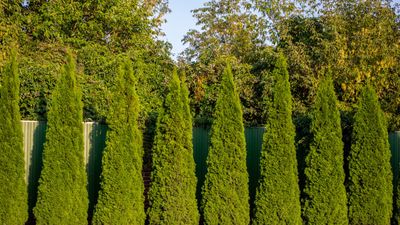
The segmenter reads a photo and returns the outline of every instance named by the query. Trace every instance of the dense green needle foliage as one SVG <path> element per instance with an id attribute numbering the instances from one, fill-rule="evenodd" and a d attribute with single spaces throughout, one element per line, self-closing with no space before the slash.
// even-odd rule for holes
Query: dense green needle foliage
<path id="1" fill-rule="evenodd" d="M 138 97 L 136 93 L 136 83 L 133 74 L 131 63 L 126 62 L 120 69 L 115 82 L 115 90 L 112 99 L 110 114 L 107 120 L 109 127 L 107 134 L 107 138 L 106 147 L 103 154 L 102 164 L 101 189 L 94 215 L 93 224 L 105 224 L 136 225 L 144 224 L 145 220 L 144 203 L 144 187 L 142 173 L 142 159 L 143 155 L 142 140 L 142 135 L 138 125 L 138 118 L 140 109 Z"/>
<path id="2" fill-rule="evenodd" d="M 28 217 L 28 201 L 27 188 L 25 180 L 25 169 L 22 130 L 20 121 L 19 102 L 19 87 L 18 66 L 16 60 L 16 52 L 12 51 L 10 60 L 0 72 L 0 163 L 1 167 L 0 172 L 0 224 L 24 224 Z"/>
<path id="3" fill-rule="evenodd" d="M 341 224 L 348 224 L 346 190 L 344 184 L 345 180 L 344 165 L 344 156 L 340 115 L 337 105 L 337 100 L 329 70 L 325 78 L 322 79 L 317 92 L 316 100 L 312 114 L 311 131 L 313 138 L 309 152 L 306 158 L 306 167 L 305 169 L 306 183 L 304 192 L 305 196 L 305 203 L 303 212 L 303 216 L 306 224 L 330 224 L 334 225 Z"/>
<path id="4" fill-rule="evenodd" d="M 393 189 L 392 184 L 392 173 L 390 161 L 391 155 L 388 139 L 388 135 L 385 117 L 380 107 L 377 96 L 373 88 L 368 85 L 362 90 L 359 102 L 359 107 L 355 115 L 355 119 L 352 138 L 352 143 L 349 158 L 349 218 L 350 224 L 364 225 L 369 224 L 379 225 L 390 224 L 390 220 L 392 213 L 392 193 Z"/>
<path id="5" fill-rule="evenodd" d="M 5 63 L 7 49 L 14 43 L 20 46 L 21 56 L 19 60 L 21 87 L 20 111 L 23 119 L 36 120 L 47 120 L 48 106 L 50 102 L 51 93 L 55 86 L 64 57 L 64 50 L 67 46 L 76 52 L 77 67 L 83 70 L 84 74 L 79 80 L 82 90 L 82 100 L 84 104 L 84 121 L 93 121 L 104 122 L 108 116 L 108 110 L 111 99 L 115 75 L 118 71 L 119 54 L 128 55 L 134 61 L 134 66 L 138 66 L 138 61 L 144 76 L 137 75 L 138 88 L 137 93 L 141 100 L 142 110 L 139 118 L 143 124 L 148 118 L 152 119 L 161 104 L 164 91 L 162 84 L 165 72 L 170 71 L 173 65 L 173 61 L 170 57 L 170 44 L 165 41 L 159 40 L 160 29 L 168 9 L 168 0 L 143 1 L 131 0 L 65 1 L 61 0 L 45 1 L 41 0 L 19 1 L 10 1 L 0 0 L 0 67 Z"/>
<path id="6" fill-rule="evenodd" d="M 209 151 L 207 159 L 207 171 L 204 185 L 202 191 L 203 196 L 201 206 L 205 224 L 238 225 L 245 225 L 249 224 L 249 203 L 248 176 L 246 164 L 246 147 L 242 117 L 242 111 L 239 97 L 234 84 L 233 76 L 229 65 L 223 73 L 221 86 L 215 110 L 214 120 L 211 129 L 211 139 Z"/>
<path id="7" fill-rule="evenodd" d="M 200 216 L 198 208 L 198 203 L 196 197 L 197 179 L 195 171 L 196 171 L 196 167 L 194 159 L 193 146 L 193 126 L 192 117 L 190 109 L 189 91 L 187 86 L 186 79 L 186 74 L 182 72 L 181 76 L 181 81 L 180 85 L 181 89 L 181 95 L 183 111 L 183 116 L 184 130 L 182 140 L 183 145 L 185 150 L 182 152 L 184 165 L 183 171 L 185 172 L 186 182 L 187 184 L 185 185 L 187 189 L 184 196 L 187 200 L 187 210 L 182 210 L 190 219 L 187 224 L 193 224 L 197 225 L 199 222 Z"/>
<path id="8" fill-rule="evenodd" d="M 153 166 L 152 164 L 151 185 L 149 195 L 150 206 L 148 210 L 149 224 L 164 224 L 168 225 L 181 224 L 183 225 L 198 224 L 199 220 L 196 197 L 196 187 L 197 181 L 195 175 L 195 167 L 193 155 L 192 138 L 192 129 L 191 118 L 188 103 L 188 92 L 185 84 L 181 83 L 175 70 L 169 84 L 169 92 L 161 109 L 158 117 L 155 140 L 152 154 Z"/>
<path id="9" fill-rule="evenodd" d="M 272 96 L 267 112 L 268 116 L 266 123 L 266 131 L 263 137 L 263 144 L 260 163 L 261 176 L 256 194 L 254 218 L 251 224 L 294 224 L 298 225 L 302 224 L 301 213 L 299 184 L 298 186 L 296 150 L 295 143 L 295 129 L 292 120 L 292 98 L 290 90 L 289 75 L 286 62 L 284 57 L 281 53 L 276 63 L 276 67 L 272 74 L 275 81 Z"/>
<path id="10" fill-rule="evenodd" d="M 75 64 L 72 56 L 68 53 L 67 63 L 52 95 L 52 100 L 50 110 L 48 116 L 46 139 L 43 155 L 43 167 L 39 182 L 37 206 L 33 209 L 38 225 L 45 224 L 56 224 L 60 225 L 69 224 L 73 225 L 82 224 L 87 224 L 88 196 L 86 186 L 87 181 L 84 163 L 83 128 L 82 121 L 83 114 L 82 109 L 81 93 L 76 81 L 75 72 Z"/>

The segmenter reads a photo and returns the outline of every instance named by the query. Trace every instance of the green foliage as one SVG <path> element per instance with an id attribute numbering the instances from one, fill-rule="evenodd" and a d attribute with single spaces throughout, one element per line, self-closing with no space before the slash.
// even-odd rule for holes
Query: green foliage
<path id="1" fill-rule="evenodd" d="M 77 55 L 77 66 L 78 70 L 77 79 L 82 88 L 82 100 L 84 104 L 84 117 L 85 121 L 92 121 L 105 122 L 109 112 L 109 106 L 111 102 L 111 94 L 118 66 L 118 58 L 122 56 L 131 58 L 134 62 L 133 69 L 142 72 L 137 74 L 138 89 L 137 91 L 142 103 L 142 110 L 140 116 L 140 121 L 142 125 L 147 118 L 149 113 L 156 112 L 161 104 L 164 91 L 161 85 L 164 79 L 163 74 L 171 70 L 172 65 L 168 58 L 167 53 L 161 54 L 155 54 L 147 52 L 138 53 L 134 51 L 120 54 L 114 53 L 106 46 L 98 44 L 90 44 L 75 51 Z M 62 52 L 64 48 L 61 44 L 47 44 L 44 46 L 37 47 L 31 52 L 26 52 L 21 58 L 20 75 L 21 73 L 21 110 L 22 118 L 33 120 L 46 120 L 50 99 L 50 95 L 55 86 L 57 80 L 58 74 L 61 69 L 63 58 Z M 154 48 L 163 48 L 160 46 Z"/>
<path id="2" fill-rule="evenodd" d="M 304 203 L 303 216 L 306 224 L 348 224 L 346 190 L 344 184 L 345 179 L 344 166 L 344 156 L 340 115 L 337 105 L 337 101 L 330 72 L 328 71 L 319 86 L 311 117 L 311 133 L 313 137 L 308 155 L 306 157 L 306 165 L 305 172 L 306 182 L 304 192 L 305 196 Z"/>
<path id="3" fill-rule="evenodd" d="M 352 143 L 349 158 L 349 216 L 350 224 L 375 224 L 377 225 L 390 224 L 392 212 L 392 180 L 393 178 L 390 161 L 391 155 L 388 137 L 387 127 L 384 115 L 380 107 L 377 96 L 374 90 L 371 86 L 367 85 L 362 91 L 360 96 L 358 109 L 355 115 L 355 119 L 352 138 Z"/>
<path id="4" fill-rule="evenodd" d="M 1 0 L 0 3 L 0 67 L 2 67 L 8 62 L 8 58 L 7 53 L 11 51 L 14 45 L 26 37 L 20 28 L 22 24 L 22 16 L 21 11 L 23 7 L 21 5 L 19 1 L 9 1 Z"/>
<path id="5" fill-rule="evenodd" d="M 153 42 L 152 35 L 159 35 L 158 28 L 163 20 L 160 19 L 168 10 L 164 0 L 149 1 L 139 1 L 135 0 L 131 1 L 116 0 L 112 1 L 103 0 L 97 1 L 70 1 L 67 3 L 60 0 L 56 0 L 51 2 L 45 1 L 29 1 L 25 11 L 30 13 L 31 18 L 28 24 L 27 31 L 34 39 L 47 42 L 58 41 L 71 44 L 76 47 L 83 46 L 88 43 L 96 43 L 107 46 L 114 52 L 122 52 L 134 48 L 147 46 Z"/>
<path id="6" fill-rule="evenodd" d="M 176 71 L 175 70 L 169 83 L 169 92 L 161 109 L 158 117 L 155 140 L 152 155 L 152 163 L 151 184 L 149 192 L 149 200 L 150 204 L 148 210 L 149 224 L 199 224 L 199 218 L 196 197 L 196 187 L 195 166 L 193 157 L 191 116 L 188 106 L 188 92 L 185 84 L 180 82 Z"/>
<path id="7" fill-rule="evenodd" d="M 227 224 L 246 225 L 250 223 L 248 180 L 248 175 L 246 165 L 246 147 L 242 117 L 242 111 L 239 97 L 236 91 L 230 66 L 228 66 L 224 71 L 218 99 L 216 104 L 214 120 L 211 129 L 211 139 L 209 151 L 207 159 L 207 171 L 204 185 L 202 191 L 202 197 L 201 207 L 203 214 L 205 224 Z"/>
<path id="8" fill-rule="evenodd" d="M 75 74 L 75 64 L 72 55 L 68 54 L 67 61 L 62 74 L 52 95 L 52 100 L 48 117 L 46 139 L 43 155 L 43 167 L 39 181 L 38 196 L 38 200 L 34 212 L 38 225 L 43 224 L 87 224 L 88 199 L 86 185 L 87 181 L 84 163 L 84 156 L 82 116 L 83 115 L 82 108 L 81 93 L 76 81 Z"/>
<path id="9" fill-rule="evenodd" d="M 21 81 L 20 106 L 21 115 L 23 119 L 46 121 L 47 117 L 48 108 L 51 101 L 51 95 L 56 85 L 65 57 L 65 52 L 64 47 L 57 44 L 46 46 L 43 49 L 32 52 L 22 52 L 21 60 L 21 65 L 19 69 L 22 78 Z"/>
<path id="10" fill-rule="evenodd" d="M 188 198 L 186 207 L 189 209 L 181 211 L 187 215 L 190 219 L 189 223 L 197 225 L 200 217 L 198 207 L 196 196 L 197 186 L 197 178 L 195 173 L 196 167 L 194 159 L 193 146 L 193 128 L 192 117 L 190 109 L 189 91 L 187 87 L 186 80 L 186 74 L 182 72 L 180 86 L 183 111 L 183 116 L 184 130 L 183 134 L 182 141 L 184 148 L 182 154 L 185 161 L 183 166 L 186 167 L 185 175 L 187 178 L 187 185 L 184 185 L 188 188 L 184 197 Z"/>
<path id="11" fill-rule="evenodd" d="M 95 121 L 104 122 L 107 117 L 114 77 L 118 63 L 116 59 L 121 55 L 129 57 L 134 61 L 134 65 L 140 65 L 135 61 L 141 61 L 141 69 L 145 75 L 138 77 L 138 94 L 141 99 L 143 108 L 139 121 L 145 121 L 150 113 L 154 113 L 159 108 L 163 94 L 162 84 L 164 71 L 171 71 L 172 61 L 169 56 L 170 45 L 158 39 L 164 14 L 169 11 L 165 0 L 145 1 L 124 1 L 120 0 L 110 1 L 71 1 L 67 2 L 58 0 L 50 1 L 34 1 L 9 1 L 0 1 L 0 66 L 4 63 L 5 53 L 10 43 L 15 42 L 20 46 L 21 60 L 20 68 L 21 86 L 21 113 L 23 119 L 46 120 L 50 95 L 55 85 L 64 58 L 60 53 L 67 47 L 72 49 L 77 56 L 78 80 L 82 87 L 84 107 L 84 121 Z"/>
<path id="12" fill-rule="evenodd" d="M 93 220 L 93 224 L 144 224 L 145 220 L 144 203 L 144 187 L 142 175 L 142 159 L 143 155 L 142 142 L 142 135 L 138 126 L 139 106 L 139 100 L 136 91 L 136 82 L 134 79 L 131 63 L 126 62 L 124 66 L 120 66 L 119 73 L 115 80 L 115 86 L 110 113 L 107 120 L 109 127 L 107 134 L 107 138 L 106 147 L 103 153 L 102 165 L 101 188 Z"/>
<path id="13" fill-rule="evenodd" d="M 333 81 L 339 101 L 339 108 L 350 113 L 356 105 L 356 99 L 365 81 L 369 79 L 376 90 L 384 111 L 390 122 L 390 130 L 395 130 L 400 127 L 399 105 L 400 95 L 397 88 L 400 84 L 400 64 L 396 63 L 400 60 L 400 39 L 399 20 L 400 4 L 390 0 L 356 0 L 352 1 L 342 0 L 332 1 L 310 0 L 292 0 L 288 1 L 276 0 L 209 0 L 200 8 L 192 11 L 201 29 L 189 31 L 183 40 L 189 46 L 182 54 L 184 63 L 190 72 L 189 82 L 194 98 L 193 105 L 196 119 L 210 118 L 215 101 L 217 81 L 221 71 L 219 60 L 228 56 L 234 58 L 233 67 L 249 69 L 241 77 L 234 69 L 239 93 L 243 106 L 244 120 L 247 125 L 263 124 L 262 108 L 260 87 L 263 81 L 262 71 L 272 72 L 270 60 L 274 58 L 270 53 L 271 46 L 277 46 L 282 49 L 288 59 L 288 65 L 292 94 L 294 99 L 293 110 L 295 114 L 302 114 L 308 111 L 315 99 L 320 70 L 330 65 L 333 72 Z"/>
<path id="14" fill-rule="evenodd" d="M 319 71 L 329 64 L 334 72 L 333 77 L 335 89 L 338 96 L 340 110 L 352 111 L 355 106 L 357 98 L 366 80 L 370 80 L 371 85 L 375 88 L 383 109 L 390 120 L 390 129 L 394 130 L 400 128 L 400 118 L 398 113 L 400 98 L 400 94 L 397 90 L 400 83 L 399 68 L 400 44 L 399 15 L 400 4 L 387 0 L 339 0 L 335 1 L 295 0 L 288 1 L 274 0 L 269 1 L 263 0 L 253 0 L 257 9 L 263 14 L 262 20 L 272 28 L 269 32 L 272 41 L 282 48 L 288 59 L 291 85 L 295 103 L 294 111 L 306 112 L 314 100 L 316 95 Z"/>
<path id="15" fill-rule="evenodd" d="M 262 90 L 261 86 L 262 78 L 260 67 L 264 68 L 268 66 L 264 63 L 271 58 L 271 48 L 265 45 L 263 31 L 261 27 L 264 23 L 254 14 L 249 0 L 211 0 L 204 3 L 203 7 L 194 10 L 193 15 L 202 29 L 196 30 L 190 30 L 182 41 L 189 46 L 182 54 L 182 60 L 188 75 L 189 86 L 193 95 L 192 107 L 194 108 L 195 124 L 208 123 L 212 120 L 213 111 L 218 94 L 219 81 L 224 70 L 227 60 L 232 65 L 232 69 L 240 98 L 243 106 L 243 114 L 245 125 L 252 125 L 263 124 L 262 115 L 262 98 L 259 98 Z"/>
<path id="16" fill-rule="evenodd" d="M 119 54 L 114 53 L 106 46 L 98 44 L 91 44 L 84 47 L 78 51 L 78 62 L 83 69 L 82 79 L 80 81 L 83 87 L 84 117 L 86 121 L 105 121 L 109 113 L 109 106 L 111 102 L 112 89 L 116 78 L 113 74 L 117 74 L 118 63 L 117 59 L 121 56 L 130 58 L 133 62 L 132 68 L 139 73 L 135 75 L 137 78 L 137 93 L 141 101 L 141 111 L 139 117 L 140 125 L 142 126 L 150 113 L 157 112 L 162 103 L 162 99 L 164 94 L 164 89 L 162 84 L 164 80 L 164 74 L 171 70 L 172 65 L 168 57 L 167 53 L 159 54 L 154 54 L 150 52 L 134 50 Z M 154 49 L 163 48 L 162 46 L 149 46 L 148 49 Z"/>
<path id="17" fill-rule="evenodd" d="M 262 41 L 263 31 L 260 27 L 261 23 L 258 23 L 256 15 L 252 13 L 251 5 L 248 0 L 211 0 L 204 3 L 203 7 L 193 10 L 193 15 L 197 20 L 198 24 L 202 25 L 200 31 L 196 30 L 190 30 L 182 41 L 190 46 L 184 51 L 183 55 L 188 62 L 197 61 L 202 64 L 211 62 L 223 56 L 235 56 L 242 62 L 250 60 L 253 56 L 254 52 Z"/>
<path id="18" fill-rule="evenodd" d="M 9 61 L 0 72 L 0 160 L 1 169 L 0 172 L 0 224 L 24 224 L 28 218 L 28 199 L 27 186 L 25 180 L 25 166 L 23 146 L 22 128 L 20 123 L 19 100 L 19 88 L 18 65 L 16 59 L 16 53 L 13 49 Z"/>
<path id="19" fill-rule="evenodd" d="M 295 129 L 292 120 L 292 99 L 290 91 L 289 76 L 285 59 L 281 53 L 276 63 L 276 67 L 272 75 L 275 80 L 273 91 L 273 96 L 270 100 L 270 104 L 267 110 L 268 118 L 266 122 L 266 131 L 263 137 L 263 146 L 260 163 L 261 175 L 255 201 L 255 212 L 252 224 L 294 224 L 298 225 L 302 224 L 301 213 L 299 184 L 298 186 L 296 150 L 295 143 Z"/>
<path id="20" fill-rule="evenodd" d="M 211 123 L 214 110 L 218 95 L 218 89 L 220 77 L 227 61 L 234 65 L 232 68 L 235 74 L 234 80 L 237 82 L 240 89 L 238 90 L 240 98 L 243 103 L 244 109 L 244 116 L 246 119 L 246 124 L 257 124 L 260 118 L 260 108 L 259 106 L 261 99 L 256 97 L 254 90 L 255 85 L 260 83 L 260 78 L 255 76 L 251 72 L 251 65 L 242 63 L 237 58 L 230 56 L 221 56 L 221 58 L 214 61 L 208 65 L 198 65 L 194 64 L 190 66 L 186 66 L 185 70 L 189 75 L 188 79 L 193 101 L 192 102 L 192 106 L 194 109 L 194 121 L 196 125 L 210 125 Z"/>

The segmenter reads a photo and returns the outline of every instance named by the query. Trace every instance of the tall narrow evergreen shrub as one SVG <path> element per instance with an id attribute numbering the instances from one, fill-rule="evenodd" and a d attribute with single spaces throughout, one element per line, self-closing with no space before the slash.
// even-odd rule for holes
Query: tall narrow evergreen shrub
<path id="1" fill-rule="evenodd" d="M 186 79 L 186 74 L 182 72 L 181 76 L 181 81 L 180 85 L 181 89 L 181 95 L 183 110 L 183 114 L 184 130 L 182 140 L 185 149 L 182 154 L 183 156 L 183 165 L 186 169 L 183 171 L 185 174 L 187 184 L 185 185 L 187 189 L 185 194 L 185 198 L 187 198 L 187 204 L 188 210 L 183 210 L 186 211 L 186 215 L 191 218 L 189 222 L 197 225 L 199 222 L 200 216 L 198 208 L 198 203 L 196 197 L 197 181 L 196 172 L 196 167 L 194 159 L 193 146 L 193 126 L 192 117 L 190 109 L 189 91 L 187 86 Z"/>
<path id="2" fill-rule="evenodd" d="M 263 145 L 261 154 L 260 167 L 261 175 L 256 195 L 254 215 L 252 224 L 294 224 L 298 225 L 302 224 L 300 200 L 300 190 L 299 192 L 295 139 L 295 129 L 292 120 L 292 98 L 290 90 L 289 77 L 287 66 L 284 56 L 280 55 L 277 61 L 273 74 L 275 82 L 271 99 L 269 99 L 268 118 L 266 122 L 266 131 L 263 137 Z"/>
<path id="3" fill-rule="evenodd" d="M 202 191 L 202 200 L 201 207 L 203 214 L 205 224 L 240 225 L 249 224 L 249 204 L 248 175 L 246 165 L 246 147 L 242 117 L 242 110 L 239 97 L 233 81 L 233 76 L 229 65 L 224 71 L 218 99 L 216 105 L 214 119 L 211 129 L 211 141 L 207 161 L 207 171 L 204 185 Z"/>
<path id="4" fill-rule="evenodd" d="M 377 96 L 374 90 L 371 86 L 367 85 L 362 91 L 360 96 L 358 108 L 355 114 L 351 148 L 349 156 L 349 214 L 350 224 L 365 225 L 363 224 L 385 225 L 390 224 L 390 220 L 392 213 L 392 178 L 393 178 L 390 161 L 391 155 L 388 139 L 388 134 L 385 117 L 380 107 Z"/>
<path id="5" fill-rule="evenodd" d="M 185 84 L 182 85 L 175 70 L 169 84 L 169 92 L 159 113 L 153 150 L 152 155 L 152 163 L 151 186 L 149 192 L 149 204 L 148 215 L 150 224 L 189 224 L 199 224 L 199 216 L 196 199 L 196 185 L 195 168 L 193 156 L 193 148 L 191 142 L 192 137 L 191 118 L 188 106 L 188 99 Z"/>
<path id="6" fill-rule="evenodd" d="M 109 128 L 107 135 L 106 147 L 103 153 L 101 183 L 101 189 L 95 210 L 95 214 L 93 220 L 93 224 L 102 224 L 137 225 L 144 224 L 145 220 L 144 203 L 144 187 L 142 173 L 142 159 L 143 155 L 142 142 L 142 136 L 138 126 L 138 118 L 140 109 L 139 102 L 135 87 L 135 81 L 133 76 L 132 65 L 128 62 L 121 66 L 116 80 L 115 89 L 107 121 Z"/>
<path id="7" fill-rule="evenodd" d="M 87 224 L 88 196 L 86 187 L 87 181 L 84 162 L 83 129 L 82 120 L 83 115 L 82 110 L 81 92 L 78 87 L 75 75 L 75 64 L 71 54 L 68 54 L 67 61 L 61 76 L 53 93 L 50 109 L 48 115 L 48 125 L 43 155 L 43 167 L 39 181 L 38 196 L 38 200 L 34 212 L 38 225 L 45 224 L 55 224 L 60 225 L 69 224 L 73 225 L 82 224 Z"/>
<path id="8" fill-rule="evenodd" d="M 312 113 L 311 131 L 313 138 L 309 152 L 306 158 L 306 166 L 305 171 L 306 181 L 304 193 L 305 195 L 305 203 L 303 212 L 303 216 L 306 224 L 348 224 L 346 190 L 344 184 L 345 179 L 344 166 L 344 146 L 342 140 L 342 134 L 340 118 L 340 114 L 337 107 L 337 99 L 335 93 L 329 70 L 325 77 L 319 85 L 315 102 Z"/>
<path id="9" fill-rule="evenodd" d="M 19 101 L 19 87 L 18 66 L 16 60 L 16 52 L 12 51 L 10 60 L 1 71 L 0 76 L 0 185 L 0 224 L 24 224 L 28 217 L 28 209 L 27 188 L 25 180 L 25 170 L 22 129 L 20 120 Z"/>

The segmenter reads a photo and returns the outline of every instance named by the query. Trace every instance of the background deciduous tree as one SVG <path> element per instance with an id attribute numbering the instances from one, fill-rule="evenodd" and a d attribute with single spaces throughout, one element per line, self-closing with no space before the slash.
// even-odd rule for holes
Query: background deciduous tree
<path id="1" fill-rule="evenodd" d="M 232 70 L 234 73 L 234 79 L 238 86 L 238 92 L 243 105 L 244 122 L 249 125 L 261 124 L 263 123 L 260 111 L 262 111 L 262 99 L 256 97 L 262 95 L 262 84 L 261 67 L 266 67 L 259 62 L 265 59 L 269 64 L 266 66 L 274 66 L 270 61 L 272 49 L 264 46 L 265 37 L 263 36 L 262 21 L 252 12 L 251 5 L 247 0 L 236 0 L 232 1 L 224 0 L 212 0 L 205 3 L 203 7 L 193 11 L 194 16 L 197 20 L 197 24 L 200 26 L 200 30 L 190 30 L 186 35 L 183 40 L 189 47 L 181 54 L 181 66 L 187 70 L 189 86 L 193 97 L 192 105 L 196 124 L 211 124 L 213 112 L 218 94 L 218 82 L 224 70 L 226 61 L 229 61 L 232 66 Z"/>
<path id="2" fill-rule="evenodd" d="M 194 100 L 192 104 L 197 124 L 212 119 L 212 109 L 216 99 L 216 84 L 223 68 L 223 63 L 227 58 L 231 58 L 240 95 L 244 108 L 244 120 L 247 125 L 260 125 L 264 123 L 262 101 L 257 97 L 262 95 L 262 86 L 269 83 L 267 74 L 272 71 L 274 58 L 273 48 L 281 48 L 288 60 L 292 94 L 294 98 L 293 111 L 296 116 L 307 113 L 315 100 L 320 71 L 329 66 L 333 72 L 334 87 L 338 95 L 339 107 L 341 111 L 351 112 L 356 105 L 356 99 L 365 81 L 369 79 L 377 92 L 385 114 L 390 119 L 390 130 L 399 129 L 400 94 L 396 89 L 400 83 L 398 62 L 400 46 L 399 5 L 389 0 L 318 1 L 312 0 L 269 1 L 263 0 L 248 0 L 226 1 L 209 0 L 203 7 L 192 11 L 201 29 L 189 31 L 183 41 L 189 46 L 182 54 L 181 66 L 189 72 L 189 86 Z"/>
<path id="3" fill-rule="evenodd" d="M 399 11 L 400 7 L 397 3 L 389 0 L 382 0 L 324 1 L 304 0 L 281 1 L 277 0 L 271 1 L 253 0 L 258 11 L 264 15 L 263 19 L 270 29 L 271 42 L 282 48 L 288 59 L 289 71 L 291 75 L 292 92 L 295 99 L 294 112 L 306 112 L 315 100 L 318 80 L 320 80 L 318 71 L 328 66 L 332 68 L 335 89 L 338 96 L 340 110 L 351 111 L 355 108 L 357 96 L 367 79 L 376 90 L 386 116 L 390 119 L 390 130 L 398 129 L 399 123 L 400 96 L 396 89 L 400 81 L 398 60 L 400 47 Z"/>
<path id="4" fill-rule="evenodd" d="M 163 75 L 172 69 L 172 61 L 169 54 L 170 45 L 159 38 L 162 34 L 160 27 L 164 21 L 163 16 L 169 11 L 165 0 L 143 1 L 138 0 L 120 1 L 111 1 L 107 0 L 97 1 L 53 1 L 33 0 L 31 1 L 0 1 L 1 11 L 2 9 L 0 35 L 0 49 L 6 48 L 8 42 L 17 40 L 20 47 L 21 59 L 21 114 L 24 119 L 46 120 L 50 95 L 54 88 L 64 58 L 63 50 L 67 45 L 77 53 L 78 81 L 82 85 L 84 108 L 84 119 L 88 121 L 99 121 L 104 122 L 107 116 L 111 93 L 118 63 L 116 59 L 121 54 L 129 57 L 135 62 L 134 66 L 140 66 L 143 73 L 138 75 L 138 81 L 139 85 L 138 94 L 142 100 L 143 109 L 140 118 L 142 125 L 149 115 L 155 113 L 161 104 L 160 100 L 163 95 Z M 0 56 L 0 64 L 4 63 L 4 56 Z"/>

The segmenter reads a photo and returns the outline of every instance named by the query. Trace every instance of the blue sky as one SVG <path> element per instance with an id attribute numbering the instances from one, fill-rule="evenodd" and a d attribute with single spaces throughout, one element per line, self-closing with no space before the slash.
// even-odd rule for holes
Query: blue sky
<path id="1" fill-rule="evenodd" d="M 169 0 L 169 6 L 172 12 L 167 15 L 166 18 L 167 22 L 162 26 L 162 28 L 166 35 L 166 40 L 170 42 L 173 46 L 172 53 L 174 54 L 174 58 L 181 52 L 185 49 L 181 41 L 186 33 L 191 29 L 196 28 L 196 21 L 192 15 L 191 10 L 202 7 L 203 3 L 207 2 L 207 0 Z"/>

